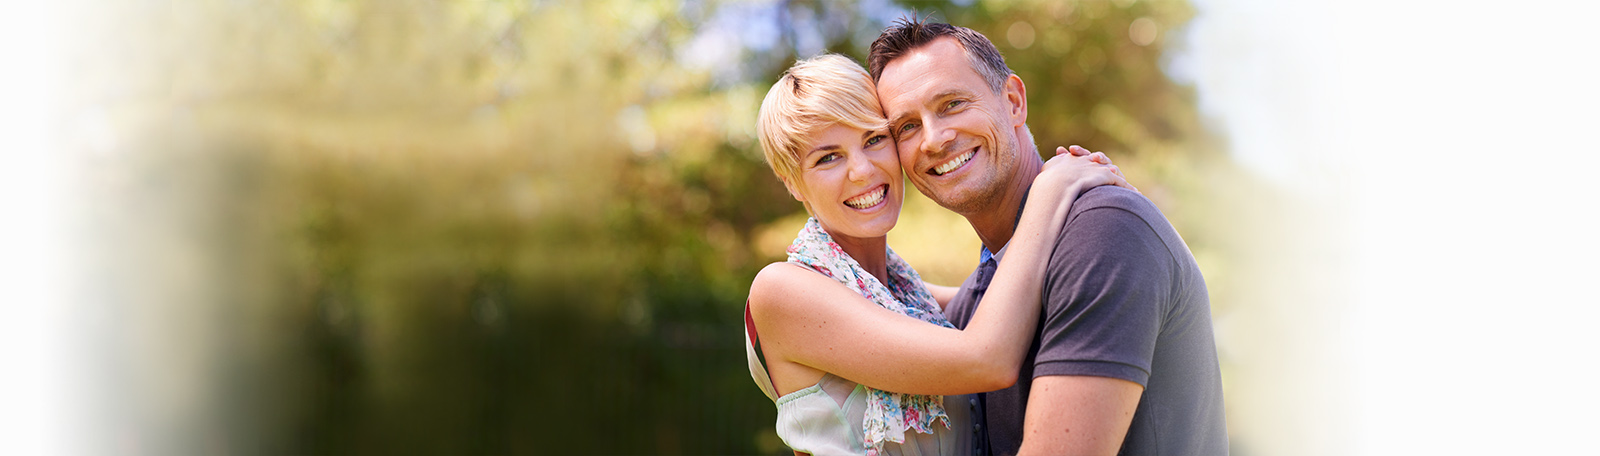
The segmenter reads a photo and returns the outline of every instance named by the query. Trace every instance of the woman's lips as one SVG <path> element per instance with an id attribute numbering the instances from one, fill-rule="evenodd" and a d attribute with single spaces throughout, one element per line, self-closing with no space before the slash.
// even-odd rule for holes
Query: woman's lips
<path id="1" fill-rule="evenodd" d="M 845 204 L 856 209 L 864 209 L 872 207 L 880 203 L 885 199 L 888 189 L 888 184 L 883 184 L 873 190 L 851 198 L 845 201 Z"/>

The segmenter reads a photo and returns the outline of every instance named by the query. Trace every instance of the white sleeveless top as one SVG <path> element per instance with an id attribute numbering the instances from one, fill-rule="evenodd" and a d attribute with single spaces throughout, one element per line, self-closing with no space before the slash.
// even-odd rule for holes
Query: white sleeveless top
<path id="1" fill-rule="evenodd" d="M 749 368 L 754 381 L 766 396 L 775 401 L 778 410 L 776 432 L 786 445 L 796 451 L 819 455 L 865 455 L 863 428 L 867 397 L 866 387 L 826 372 L 817 384 L 779 397 L 754 345 L 755 332 L 748 318 L 746 322 L 747 336 L 745 340 Z M 932 435 L 906 431 L 904 443 L 885 442 L 881 455 L 934 456 L 972 455 L 972 426 L 969 395 L 945 395 L 944 406 L 950 425 L 948 429 L 936 423 Z"/>

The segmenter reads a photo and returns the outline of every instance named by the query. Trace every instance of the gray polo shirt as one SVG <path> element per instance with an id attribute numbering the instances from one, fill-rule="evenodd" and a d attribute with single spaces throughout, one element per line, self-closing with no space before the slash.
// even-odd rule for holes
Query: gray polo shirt
<path id="1" fill-rule="evenodd" d="M 1205 284 L 1190 250 L 1162 214 L 1142 195 L 1119 187 L 1103 186 L 1087 191 L 1074 202 L 1049 263 L 1043 291 L 1044 305 L 1040 325 L 1013 387 L 979 395 L 975 418 L 986 432 L 989 453 L 1001 455 L 1017 453 L 1021 443 L 1025 410 L 1033 378 L 1051 375 L 1083 375 L 1125 379 L 1145 387 L 1120 454 L 1141 455 L 1220 455 L 1228 452 L 1220 375 Z M 993 277 L 998 259 L 985 258 L 945 311 L 955 326 L 965 328 Z"/>

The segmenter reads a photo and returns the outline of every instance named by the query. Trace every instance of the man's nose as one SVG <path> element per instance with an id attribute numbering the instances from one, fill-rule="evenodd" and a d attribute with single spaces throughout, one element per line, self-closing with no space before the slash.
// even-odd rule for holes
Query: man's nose
<path id="1" fill-rule="evenodd" d="M 923 124 L 923 136 L 922 147 L 924 155 L 938 156 L 943 152 L 956 137 L 954 129 L 947 128 L 939 121 L 932 119 L 926 119 Z"/>

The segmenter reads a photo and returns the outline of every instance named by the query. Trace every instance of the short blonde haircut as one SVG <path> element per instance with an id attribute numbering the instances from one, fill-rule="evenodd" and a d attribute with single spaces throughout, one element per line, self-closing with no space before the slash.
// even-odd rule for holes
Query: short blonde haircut
<path id="1" fill-rule="evenodd" d="M 766 160 L 776 175 L 799 186 L 799 161 L 808 146 L 808 137 L 836 123 L 869 131 L 887 127 L 870 75 L 857 62 L 837 54 L 825 54 L 796 62 L 770 89 L 761 106 L 758 116 L 757 134 Z"/>

